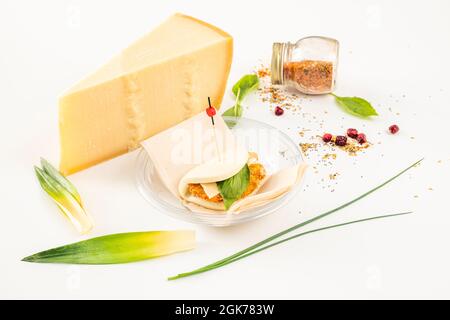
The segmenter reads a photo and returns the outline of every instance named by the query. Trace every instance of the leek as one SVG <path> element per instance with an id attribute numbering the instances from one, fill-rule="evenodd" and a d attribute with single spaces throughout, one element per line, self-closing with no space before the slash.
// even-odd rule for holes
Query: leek
<path id="1" fill-rule="evenodd" d="M 80 205 L 82 205 L 81 198 L 81 197 L 78 192 L 74 185 L 55 168 L 46 160 L 42 158 L 41 159 L 41 165 L 43 170 L 52 178 L 64 188 L 78 201 Z"/>
<path id="2" fill-rule="evenodd" d="M 156 231 L 142 232 L 122 233 L 103 236 L 51 249 L 37 253 L 22 259 L 22 261 L 40 263 L 92 264 L 113 264 L 133 262 L 172 254 L 178 252 L 190 250 L 195 247 L 195 231 Z"/>
<path id="3" fill-rule="evenodd" d="M 42 168 L 36 167 L 35 165 L 35 172 L 42 189 L 51 197 L 65 217 L 70 221 L 81 234 L 89 233 L 93 226 L 92 220 L 85 210 L 78 192 L 71 182 L 61 174 L 50 163 L 44 159 L 41 159 Z"/>

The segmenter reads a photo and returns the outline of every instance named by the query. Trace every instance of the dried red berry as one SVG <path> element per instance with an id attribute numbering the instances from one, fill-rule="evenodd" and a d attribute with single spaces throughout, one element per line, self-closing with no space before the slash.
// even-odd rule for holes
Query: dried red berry
<path id="1" fill-rule="evenodd" d="M 347 137 L 345 136 L 336 136 L 335 143 L 336 145 L 341 146 L 345 146 L 347 142 Z"/>
<path id="2" fill-rule="evenodd" d="M 399 130 L 399 129 L 398 125 L 394 125 L 396 124 L 392 125 L 389 127 L 389 130 L 392 134 L 396 134 Z"/>
<path id="3" fill-rule="evenodd" d="M 275 109 L 275 115 L 277 116 L 281 116 L 284 112 L 284 111 L 281 107 L 277 106 Z"/>
<path id="4" fill-rule="evenodd" d="M 367 139 L 365 134 L 363 133 L 359 133 L 357 136 L 356 140 L 357 140 L 359 144 L 363 144 L 367 142 Z"/>
<path id="5" fill-rule="evenodd" d="M 351 138 L 356 139 L 357 135 L 358 137 L 358 132 L 357 130 L 353 128 L 349 128 L 347 131 L 347 136 L 349 136 Z"/>
<path id="6" fill-rule="evenodd" d="M 210 117 L 212 117 L 216 115 L 216 109 L 213 107 L 208 107 L 206 110 L 207 115 Z"/>
<path id="7" fill-rule="evenodd" d="M 329 133 L 325 133 L 322 137 L 323 141 L 326 142 L 326 143 L 331 141 L 332 139 L 332 135 Z"/>

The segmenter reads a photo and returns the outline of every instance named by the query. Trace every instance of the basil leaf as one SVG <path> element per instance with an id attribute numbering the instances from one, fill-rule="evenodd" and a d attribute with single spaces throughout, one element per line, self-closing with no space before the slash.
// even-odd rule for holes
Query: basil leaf
<path id="1" fill-rule="evenodd" d="M 226 209 L 228 210 L 231 206 L 237 199 L 231 199 L 223 198 L 223 201 Z"/>
<path id="2" fill-rule="evenodd" d="M 242 115 L 242 107 L 238 102 L 236 105 L 226 110 L 222 115 L 224 116 L 237 117 L 241 117 Z"/>
<path id="3" fill-rule="evenodd" d="M 350 113 L 362 117 L 377 116 L 378 114 L 376 111 L 368 101 L 362 98 L 358 97 L 340 97 L 332 93 L 335 98 L 337 103 L 345 110 Z"/>
<path id="4" fill-rule="evenodd" d="M 225 180 L 217 182 L 218 188 L 223 199 L 225 207 L 228 210 L 233 203 L 240 198 L 247 188 L 250 180 L 250 171 L 247 163 L 237 174 Z"/>
<path id="5" fill-rule="evenodd" d="M 244 76 L 237 82 L 236 82 L 232 89 L 233 94 L 236 96 L 236 100 L 234 106 L 226 110 L 222 115 L 223 116 L 235 117 L 236 121 L 232 124 L 226 124 L 231 128 L 237 123 L 237 119 L 241 117 L 243 113 L 243 109 L 241 103 L 245 97 L 250 93 L 255 90 L 259 87 L 259 79 L 257 75 L 253 74 L 249 74 Z"/>
<path id="6" fill-rule="evenodd" d="M 255 90 L 259 87 L 259 79 L 257 75 L 253 74 L 247 74 L 249 75 L 245 75 L 233 86 L 232 90 L 233 94 L 237 97 L 237 102 L 241 102 L 248 94 Z"/>

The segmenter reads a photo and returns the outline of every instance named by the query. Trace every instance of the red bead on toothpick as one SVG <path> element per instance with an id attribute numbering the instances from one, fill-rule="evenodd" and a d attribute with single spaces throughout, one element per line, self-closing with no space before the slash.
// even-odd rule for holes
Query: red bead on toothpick
<path id="1" fill-rule="evenodd" d="M 214 107 L 210 107 L 206 109 L 206 111 L 209 117 L 212 117 L 216 115 L 216 111 Z"/>
<path id="2" fill-rule="evenodd" d="M 211 101 L 209 96 L 208 98 L 208 102 L 209 106 L 206 110 L 207 115 L 210 117 L 211 117 L 212 123 L 214 126 L 214 117 L 216 114 L 216 109 L 211 105 Z"/>
<path id="3" fill-rule="evenodd" d="M 222 159 L 218 141 L 215 128 L 214 116 L 216 115 L 216 109 L 211 105 L 211 101 L 209 96 L 208 98 L 208 102 L 209 106 L 206 110 L 207 115 L 211 118 L 212 123 L 212 127 L 214 135 L 215 142 L 217 150 L 217 153 L 220 161 L 222 161 Z"/>

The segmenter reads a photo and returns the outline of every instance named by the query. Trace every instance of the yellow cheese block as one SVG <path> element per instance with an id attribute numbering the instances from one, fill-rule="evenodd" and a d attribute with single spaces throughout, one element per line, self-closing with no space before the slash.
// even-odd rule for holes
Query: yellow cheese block
<path id="1" fill-rule="evenodd" d="M 154 30 L 130 46 L 94 73 L 70 89 L 60 98 L 59 111 L 61 153 L 60 170 L 67 175 L 135 149 L 141 141 L 186 119 L 204 110 L 208 104 L 207 97 L 211 97 L 214 106 L 219 107 L 223 97 L 232 60 L 233 42 L 232 37 L 214 26 L 185 15 L 175 14 Z"/>

